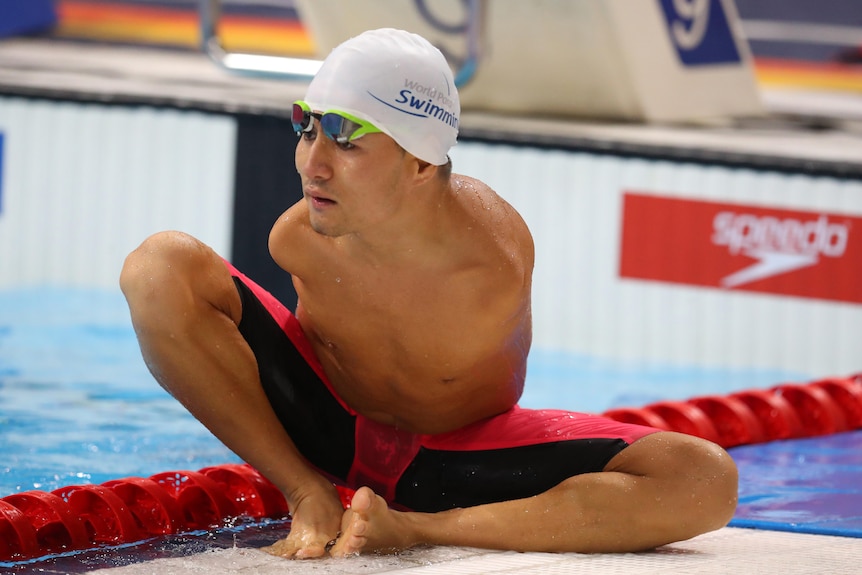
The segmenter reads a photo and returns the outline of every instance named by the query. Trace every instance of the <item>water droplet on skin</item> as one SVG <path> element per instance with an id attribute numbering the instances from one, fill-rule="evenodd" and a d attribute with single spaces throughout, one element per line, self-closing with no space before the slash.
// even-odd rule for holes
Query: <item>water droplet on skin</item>
<path id="1" fill-rule="evenodd" d="M 336 277 L 335 280 L 336 283 L 341 283 L 341 279 L 340 277 Z"/>

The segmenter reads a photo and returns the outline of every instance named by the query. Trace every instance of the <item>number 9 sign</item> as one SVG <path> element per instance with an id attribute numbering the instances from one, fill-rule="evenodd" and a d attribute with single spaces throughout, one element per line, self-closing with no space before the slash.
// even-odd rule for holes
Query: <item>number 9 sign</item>
<path id="1" fill-rule="evenodd" d="M 694 66 L 736 63 L 742 61 L 726 15 L 723 0 L 659 0 L 668 26 L 668 32 L 672 43 L 682 63 L 687 66 Z"/>

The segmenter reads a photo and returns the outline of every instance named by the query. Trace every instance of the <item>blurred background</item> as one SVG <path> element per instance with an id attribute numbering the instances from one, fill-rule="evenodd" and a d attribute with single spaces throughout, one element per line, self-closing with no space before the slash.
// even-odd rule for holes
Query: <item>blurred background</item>
<path id="1" fill-rule="evenodd" d="M 735 0 L 743 32 L 749 42 L 759 83 L 766 86 L 789 85 L 856 91 L 861 90 L 858 66 L 862 58 L 862 12 L 853 0 L 823 0 L 815 3 L 802 0 Z M 0 24 L 0 32 L 7 34 L 39 34 L 69 40 L 139 45 L 175 49 L 198 50 L 200 43 L 198 17 L 200 0 L 5 0 L 6 10 L 30 11 L 34 15 L 13 26 L 7 12 L 5 24 Z M 236 51 L 312 57 L 317 55 L 314 38 L 302 21 L 295 0 L 227 0 L 221 3 L 223 11 L 221 36 L 226 47 Z"/>

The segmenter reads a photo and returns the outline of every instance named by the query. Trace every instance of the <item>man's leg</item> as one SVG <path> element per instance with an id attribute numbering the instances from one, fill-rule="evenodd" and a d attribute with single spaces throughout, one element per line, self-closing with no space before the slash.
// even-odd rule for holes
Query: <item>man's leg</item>
<path id="1" fill-rule="evenodd" d="M 341 556 L 374 550 L 389 551 L 420 544 L 451 545 L 524 551 L 567 552 L 632 552 L 686 539 L 725 526 L 732 517 L 737 503 L 737 469 L 730 456 L 720 447 L 699 438 L 670 432 L 660 432 L 643 437 L 611 459 L 604 471 L 573 476 L 548 491 L 529 498 L 433 513 L 402 513 L 388 509 L 383 500 L 364 488 L 358 491 L 342 522 L 343 534 L 332 551 L 333 556 Z"/>
<path id="2" fill-rule="evenodd" d="M 243 313 L 240 297 L 224 261 L 211 249 L 190 236 L 175 232 L 164 232 L 150 237 L 127 258 L 121 276 L 121 286 L 129 304 L 132 320 L 145 361 L 156 380 L 228 447 L 278 486 L 287 498 L 293 518 L 292 530 L 286 542 L 279 542 L 278 553 L 287 556 L 323 556 L 325 546 L 337 533 L 342 514 L 340 500 L 332 484 L 307 464 L 277 418 L 261 386 L 255 356 L 237 328 Z"/>

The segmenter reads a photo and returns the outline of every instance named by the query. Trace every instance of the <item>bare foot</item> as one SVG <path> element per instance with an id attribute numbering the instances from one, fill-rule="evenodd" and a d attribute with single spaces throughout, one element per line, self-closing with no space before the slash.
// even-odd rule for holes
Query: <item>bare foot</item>
<path id="1" fill-rule="evenodd" d="M 309 496 L 301 500 L 292 512 L 292 519 L 290 532 L 288 536 L 272 545 L 261 549 L 270 554 L 286 558 L 307 559 L 323 557 L 329 549 L 330 542 L 334 540 L 337 535 L 339 522 L 343 519 L 343 508 L 333 487 L 332 493 L 321 496 Z"/>
<path id="2" fill-rule="evenodd" d="M 372 552 L 383 553 L 393 553 L 410 547 L 418 543 L 409 529 L 407 514 L 390 509 L 384 499 L 376 494 L 368 487 L 362 487 L 354 493 L 350 509 L 345 510 L 342 520 L 342 534 L 329 553 L 334 557 L 344 557 Z"/>
<path id="3" fill-rule="evenodd" d="M 325 556 L 326 546 L 326 542 L 322 540 L 310 540 L 307 538 L 293 537 L 289 536 L 269 546 L 261 548 L 261 550 L 276 556 L 291 559 L 313 559 Z"/>

